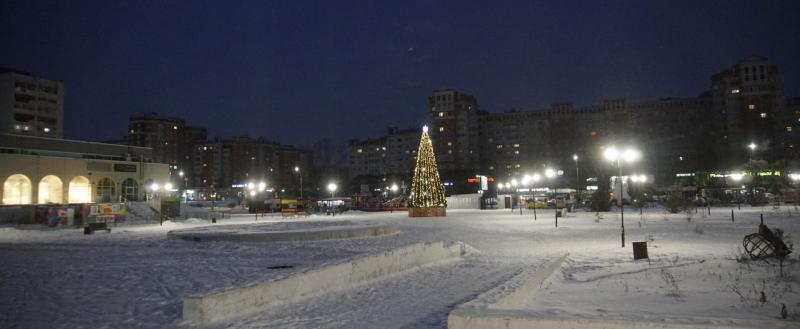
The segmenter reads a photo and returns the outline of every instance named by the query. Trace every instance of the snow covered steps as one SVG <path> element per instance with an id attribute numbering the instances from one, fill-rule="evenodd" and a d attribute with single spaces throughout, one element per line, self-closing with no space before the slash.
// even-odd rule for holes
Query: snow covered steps
<path id="1" fill-rule="evenodd" d="M 348 262 L 310 270 L 283 279 L 253 283 L 247 286 L 222 292 L 186 297 L 183 301 L 183 321 L 190 325 L 204 325 L 223 322 L 227 320 L 255 313 L 264 308 L 274 304 L 293 300 L 339 289 L 425 265 L 462 256 L 465 252 L 465 245 L 461 242 L 447 244 L 440 241 L 431 243 L 419 243 L 361 257 Z"/>

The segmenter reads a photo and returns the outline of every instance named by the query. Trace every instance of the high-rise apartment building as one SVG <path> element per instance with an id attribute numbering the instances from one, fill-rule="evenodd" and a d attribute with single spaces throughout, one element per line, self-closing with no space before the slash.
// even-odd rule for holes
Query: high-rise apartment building
<path id="1" fill-rule="evenodd" d="M 176 117 L 165 116 L 152 112 L 132 114 L 129 119 L 127 141 L 128 145 L 134 146 L 149 147 L 153 149 L 153 155 L 156 161 L 168 164 L 173 176 L 183 170 L 185 174 L 193 168 L 193 150 L 195 144 L 206 140 L 207 133 L 205 128 L 186 125 L 184 119 Z M 190 187 L 196 183 L 191 176 L 186 176 L 184 184 Z"/>
<path id="2" fill-rule="evenodd" d="M 63 115 L 64 87 L 63 82 L 55 80 L 38 77 L 26 72 L 0 68 L 0 133 L 56 138 L 63 138 Z"/>
<path id="3" fill-rule="evenodd" d="M 712 76 L 710 90 L 702 91 L 695 97 L 674 97 L 642 101 L 618 98 L 587 106 L 575 106 L 571 103 L 555 103 L 550 108 L 526 110 L 514 109 L 499 113 L 477 111 L 477 98 L 451 88 L 435 90 L 427 99 L 431 135 L 443 178 L 458 191 L 469 186 L 463 183 L 476 174 L 488 175 L 503 181 L 549 167 L 571 172 L 576 167 L 572 155 L 578 155 L 581 173 L 590 177 L 611 166 L 602 160 L 602 148 L 608 145 L 633 146 L 641 149 L 645 156 L 628 170 L 648 173 L 661 184 L 671 184 L 679 177 L 690 176 L 699 171 L 718 172 L 742 170 L 750 158 L 767 160 L 772 163 L 776 160 L 798 160 L 800 141 L 800 99 L 785 99 L 782 79 L 776 65 L 759 56 L 751 56 Z M 351 173 L 372 173 L 384 175 L 397 170 L 390 168 L 398 162 L 377 157 L 384 142 L 390 155 L 396 152 L 389 134 L 376 145 L 374 141 L 350 141 Z M 575 175 L 564 175 L 560 184 L 574 186 Z M 746 147 L 752 142 L 757 146 L 753 152 Z"/>
<path id="4" fill-rule="evenodd" d="M 788 146 L 781 143 L 781 136 L 792 117 L 784 108 L 786 100 L 783 91 L 783 82 L 777 66 L 761 56 L 750 56 L 732 66 L 713 75 L 711 91 L 713 99 L 713 106 L 716 111 L 723 134 L 718 141 L 719 147 L 726 149 L 728 163 L 732 164 L 748 157 L 747 145 L 752 143 L 762 150 L 769 150 L 774 157 L 782 157 Z"/>
<path id="5" fill-rule="evenodd" d="M 479 164 L 478 125 L 478 103 L 475 97 L 453 89 L 436 89 L 428 99 L 429 117 L 431 137 L 441 171 L 473 171 L 477 169 Z"/>

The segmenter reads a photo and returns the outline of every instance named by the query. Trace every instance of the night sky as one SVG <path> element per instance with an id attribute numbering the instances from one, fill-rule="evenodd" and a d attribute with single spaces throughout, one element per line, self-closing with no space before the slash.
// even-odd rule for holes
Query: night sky
<path id="1" fill-rule="evenodd" d="M 484 110 L 501 111 L 512 107 L 541 108 L 555 102 L 571 101 L 577 105 L 596 104 L 605 98 L 622 97 L 641 100 L 673 96 L 692 97 L 709 88 L 710 75 L 753 53 L 766 56 L 780 67 L 788 96 L 800 96 L 800 1 L 585 1 L 511 2 L 379 1 L 60 1 L 4 0 L 0 6 L 0 67 L 11 67 L 65 81 L 65 138 L 97 140 L 119 138 L 126 134 L 128 117 L 132 112 L 151 111 L 184 117 L 189 123 L 208 127 L 210 137 L 246 134 L 278 140 L 286 144 L 305 145 L 326 137 L 339 141 L 382 135 L 388 126 L 420 126 L 425 120 L 427 95 L 436 87 L 453 87 L 475 95 Z"/>

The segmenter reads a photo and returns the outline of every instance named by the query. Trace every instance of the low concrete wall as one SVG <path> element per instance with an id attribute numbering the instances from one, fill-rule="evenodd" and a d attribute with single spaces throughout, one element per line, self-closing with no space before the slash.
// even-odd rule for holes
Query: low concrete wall
<path id="1" fill-rule="evenodd" d="M 527 310 L 523 309 L 527 302 L 532 298 L 554 273 L 559 270 L 567 255 L 558 258 L 543 268 L 521 273 L 502 285 L 483 294 L 474 299 L 455 308 L 448 316 L 448 329 L 526 329 L 530 328 L 543 329 L 572 329 L 576 328 L 591 329 L 701 329 L 784 328 L 793 328 L 791 323 L 777 321 L 755 320 L 745 321 L 736 325 L 730 325 L 709 323 L 701 324 L 692 324 L 676 322 L 652 322 L 632 320 L 612 319 L 577 318 L 556 318 L 549 314 L 538 313 L 534 310 Z"/>
<path id="2" fill-rule="evenodd" d="M 448 328 L 513 329 L 573 329 L 577 328 L 586 329 L 640 329 L 644 328 L 651 329 L 727 329 L 758 328 L 782 328 L 774 326 L 775 322 L 760 321 L 749 326 L 736 326 L 705 324 L 689 325 L 691 324 L 645 322 L 597 319 L 549 319 L 539 316 L 522 312 L 494 312 L 485 314 L 477 314 L 470 316 L 461 316 L 452 321 L 448 317 Z"/>
<path id="3" fill-rule="evenodd" d="M 225 241 L 248 242 L 285 241 L 301 241 L 320 240 L 345 239 L 393 234 L 399 231 L 397 227 L 385 225 L 374 225 L 372 226 L 347 226 L 333 227 L 324 229 L 301 231 L 279 231 L 267 232 L 263 231 L 236 233 L 198 232 L 186 231 L 188 232 L 174 231 L 168 232 L 168 237 L 181 239 L 189 241 Z"/>
<path id="4" fill-rule="evenodd" d="M 273 304 L 297 299 L 342 288 L 431 263 L 462 256 L 466 250 L 463 242 L 447 245 L 443 242 L 415 244 L 359 258 L 349 262 L 316 269 L 280 280 L 260 282 L 236 289 L 213 294 L 185 297 L 183 303 L 183 320 L 192 325 L 202 325 L 222 322 L 226 320 L 254 313 Z"/>

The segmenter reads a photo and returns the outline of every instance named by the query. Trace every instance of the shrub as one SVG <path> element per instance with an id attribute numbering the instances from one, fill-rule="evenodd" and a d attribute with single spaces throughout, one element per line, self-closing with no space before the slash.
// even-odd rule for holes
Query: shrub
<path id="1" fill-rule="evenodd" d="M 667 210 L 671 213 L 678 213 L 685 210 L 689 208 L 689 202 L 683 198 L 681 194 L 677 192 L 673 192 L 668 195 L 665 201 L 665 206 Z"/>

